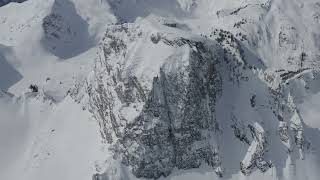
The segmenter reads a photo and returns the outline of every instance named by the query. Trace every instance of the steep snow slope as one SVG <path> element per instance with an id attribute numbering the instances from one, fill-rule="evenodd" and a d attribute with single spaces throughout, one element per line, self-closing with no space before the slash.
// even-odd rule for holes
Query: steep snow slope
<path id="1" fill-rule="evenodd" d="M 96 54 L 95 45 L 103 34 L 104 28 L 108 23 L 115 21 L 114 17 L 106 12 L 108 8 L 107 4 L 90 3 L 89 1 L 75 1 L 76 5 L 71 1 L 56 1 L 30 0 L 20 4 L 11 3 L 0 8 L 0 17 L 1 21 L 0 28 L 0 64 L 0 89 L 8 90 L 18 96 L 0 98 L 1 148 L 0 179 L 37 179 L 41 178 L 50 179 L 90 179 L 95 172 L 95 160 L 104 160 L 100 155 L 101 149 L 100 138 L 97 124 L 91 119 L 90 114 L 75 103 L 70 98 L 66 98 L 69 89 L 77 83 L 87 77 Z M 49 49 L 56 45 L 67 53 L 65 57 Z M 30 84 L 37 84 L 40 93 L 30 93 L 28 89 Z M 61 40 L 47 39 L 56 31 L 64 36 Z M 47 21 L 54 14 L 60 21 Z M 83 23 L 87 29 L 87 34 L 82 33 Z M 70 29 L 73 34 L 63 34 Z M 51 26 L 51 30 L 45 29 L 45 25 Z M 91 44 L 83 40 L 90 39 Z M 67 31 L 58 32 L 66 28 Z M 68 168 L 72 166 L 73 170 Z"/>
<path id="2" fill-rule="evenodd" d="M 97 180 L 148 179 L 279 179 L 283 180 L 302 179 L 316 180 L 319 176 L 320 161 L 319 126 L 317 101 L 320 89 L 319 82 L 319 22 L 320 4 L 315 0 L 243 0 L 237 1 L 195 0 L 29 0 L 22 3 L 10 3 L 0 8 L 0 88 L 13 94 L 0 91 L 0 145 L 0 179 L 92 179 Z M 30 84 L 38 85 L 38 92 L 29 92 L 28 88 Z"/>
<path id="3" fill-rule="evenodd" d="M 11 92 L 19 94 L 28 87 L 30 83 L 34 83 L 41 84 L 46 80 L 46 76 L 57 69 L 69 63 L 67 59 L 78 56 L 81 62 L 74 61 L 72 69 L 68 69 L 69 73 L 68 78 L 72 78 L 75 69 L 81 68 L 76 64 L 92 63 L 93 58 L 87 56 L 94 56 L 94 49 L 100 38 L 103 33 L 104 28 L 107 24 L 116 21 L 112 15 L 107 13 L 108 7 L 106 3 L 95 3 L 95 0 L 91 3 L 88 1 L 76 1 L 54 0 L 30 0 L 20 4 L 11 4 L 1 7 L 0 16 L 1 20 L 0 27 L 0 43 L 6 46 L 10 46 L 14 57 L 9 57 L 5 60 L 22 76 L 22 80 L 16 85 L 10 88 Z M 57 76 L 66 76 L 56 72 Z M 59 79 L 56 81 L 64 81 L 64 79 Z M 87 57 L 82 59 L 83 55 Z"/>
<path id="4" fill-rule="evenodd" d="M 255 0 L 245 1 L 205 1 L 198 1 L 195 9 L 196 19 L 195 17 L 194 29 L 201 28 L 201 33 L 209 35 L 208 31 L 212 28 L 221 28 L 229 31 L 236 35 L 240 33 L 244 35 L 243 39 L 253 51 L 257 53 L 268 67 L 272 67 L 277 69 L 286 68 L 297 68 L 300 66 L 318 66 L 319 50 L 318 44 L 319 28 L 318 13 L 319 15 L 319 2 L 311 0 L 305 1 L 289 1 L 285 0 L 259 1 Z"/>
<path id="5" fill-rule="evenodd" d="M 0 103 L 1 122 L 0 130 L 1 134 L 0 138 L 1 148 L 0 178 L 3 179 L 37 179 L 55 179 L 59 178 L 64 179 L 90 179 L 95 170 L 95 161 L 100 160 L 104 158 L 100 137 L 96 122 L 91 118 L 89 113 L 81 109 L 72 99 L 68 98 L 58 105 L 48 96 L 42 93 L 26 93 L 23 97 L 17 98 L 11 95 L 1 94 Z"/>

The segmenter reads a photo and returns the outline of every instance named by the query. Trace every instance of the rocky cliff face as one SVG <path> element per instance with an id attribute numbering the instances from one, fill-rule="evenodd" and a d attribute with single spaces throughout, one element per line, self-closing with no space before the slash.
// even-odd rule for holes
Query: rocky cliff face
<path id="1" fill-rule="evenodd" d="M 304 154 L 310 147 L 310 143 L 305 136 L 303 121 L 295 104 L 297 100 L 291 95 L 297 93 L 289 83 L 293 83 L 307 91 L 308 82 L 312 84 L 318 82 L 317 77 L 307 82 L 308 76 L 317 76 L 317 70 L 308 68 L 302 68 L 295 71 L 271 71 L 267 69 L 261 60 L 243 45 L 242 39 L 225 30 L 214 30 L 209 38 L 200 36 L 189 36 L 176 26 L 154 25 L 152 21 L 143 20 L 138 23 L 115 25 L 109 26 L 104 38 L 100 45 L 100 50 L 97 57 L 93 73 L 83 86 L 85 93 L 77 91 L 71 95 L 78 99 L 87 99 L 88 107 L 100 124 L 101 134 L 116 159 L 120 160 L 124 166 L 128 166 L 136 177 L 155 179 L 170 175 L 174 169 L 187 169 L 198 168 L 205 164 L 212 168 L 218 176 L 229 176 L 223 171 L 231 171 L 233 167 L 227 162 L 228 156 L 236 156 L 232 163 L 238 165 L 237 169 L 245 175 L 249 175 L 256 169 L 265 172 L 272 168 L 281 169 L 287 156 L 293 159 L 304 159 Z M 107 173 L 98 175 L 93 178 L 116 178 Z M 239 149 L 238 155 L 232 155 L 228 148 Z M 230 144 L 223 143 L 229 138 Z M 282 156 L 281 160 L 277 159 L 278 155 Z M 301 81 L 307 84 L 302 87 Z"/>
<path id="2" fill-rule="evenodd" d="M 169 37 L 159 32 L 151 34 L 142 27 L 130 24 L 111 27 L 108 31 L 102 45 L 101 57 L 96 65 L 96 72 L 100 72 L 94 76 L 95 85 L 90 88 L 90 107 L 101 124 L 101 131 L 107 142 L 112 144 L 111 150 L 122 159 L 123 163 L 130 166 L 137 177 L 156 178 L 169 175 L 174 168 L 184 169 L 197 168 L 204 162 L 216 169 L 218 174 L 222 174 L 220 166 L 221 162 L 215 145 L 214 134 L 218 132 L 218 124 L 215 117 L 215 104 L 221 93 L 221 80 L 216 68 L 217 62 L 204 42 L 179 36 Z M 136 75 L 128 72 L 134 64 L 128 64 L 120 61 L 128 58 L 130 42 L 138 41 L 143 38 L 144 43 L 149 44 L 155 48 L 162 46 L 173 50 L 155 70 L 155 77 L 147 74 L 142 74 L 147 81 Z M 117 58 L 118 62 L 111 61 L 110 57 Z"/>

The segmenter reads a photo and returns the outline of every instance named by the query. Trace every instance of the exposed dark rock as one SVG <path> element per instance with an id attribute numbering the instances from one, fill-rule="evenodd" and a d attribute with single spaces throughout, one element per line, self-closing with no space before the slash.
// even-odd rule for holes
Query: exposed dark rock
<path id="1" fill-rule="evenodd" d="M 33 84 L 32 83 L 29 87 L 29 89 L 33 92 L 38 92 L 38 86 Z"/>
<path id="2" fill-rule="evenodd" d="M 160 70 L 160 75 L 153 78 L 152 88 L 148 90 L 141 86 L 139 80 L 133 76 L 125 77 L 121 76 L 122 69 L 116 68 L 110 64 L 108 57 L 115 54 L 120 57 L 126 55 L 126 46 L 123 40 L 117 38 L 114 31 L 127 34 L 131 39 L 138 38 L 142 35 L 137 28 L 129 34 L 125 24 L 115 28 L 106 33 L 103 49 L 105 60 L 98 61 L 107 71 L 108 77 L 96 76 L 98 83 L 91 94 L 91 108 L 99 122 L 101 127 L 101 133 L 108 143 L 112 144 L 112 150 L 116 157 L 121 158 L 123 163 L 131 167 L 133 172 L 137 177 L 152 178 L 158 178 L 162 176 L 168 176 L 174 168 L 184 169 L 197 168 L 204 163 L 215 169 L 218 175 L 222 177 L 221 165 L 219 153 L 215 144 L 211 144 L 209 139 L 217 132 L 218 124 L 215 118 L 215 104 L 221 93 L 221 80 L 215 64 L 216 62 L 204 43 L 183 38 L 172 39 L 156 36 L 150 38 L 155 44 L 160 40 L 167 45 L 179 48 L 187 44 L 191 49 L 188 65 L 182 71 L 168 71 L 165 64 Z M 144 103 L 143 109 L 132 122 L 128 122 L 124 117 L 120 117 L 113 112 L 115 98 L 126 106 L 140 102 Z"/>
<path id="3" fill-rule="evenodd" d="M 12 2 L 21 3 L 26 1 L 28 0 L 0 0 L 0 7 L 10 3 Z"/>

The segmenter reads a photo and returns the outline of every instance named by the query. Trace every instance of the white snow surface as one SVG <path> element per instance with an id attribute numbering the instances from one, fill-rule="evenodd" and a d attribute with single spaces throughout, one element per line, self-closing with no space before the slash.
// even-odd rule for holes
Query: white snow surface
<path id="1" fill-rule="evenodd" d="M 301 67 L 318 69 L 320 62 L 320 2 L 315 0 L 147 0 L 28 0 L 22 3 L 10 3 L 0 8 L 0 180 L 91 180 L 94 173 L 110 172 L 115 177 L 120 173 L 124 180 L 136 180 L 127 167 L 113 160 L 100 135 L 99 126 L 88 110 L 69 96 L 68 92 L 93 74 L 94 61 L 98 58 L 100 42 L 107 28 L 113 24 L 127 22 L 147 27 L 144 31 L 151 34 L 163 31 L 168 33 L 167 36 L 178 34 L 185 37 L 201 38 L 210 35 L 213 29 L 225 29 L 235 34 L 241 32 L 247 35 L 248 41 L 243 42 L 244 46 L 262 60 L 264 68 L 273 72 L 277 70 L 296 70 Z M 315 147 L 310 154 L 306 154 L 303 160 L 287 155 L 287 149 L 278 141 L 271 143 L 277 147 L 269 149 L 266 156 L 275 161 L 281 161 L 283 167 L 271 167 L 265 174 L 255 171 L 249 176 L 243 175 L 239 169 L 239 161 L 247 161 L 252 154 L 247 153 L 248 147 L 231 136 L 221 140 L 224 161 L 229 169 L 224 169 L 228 175 L 222 179 L 231 180 L 302 180 L 318 180 L 320 176 L 320 149 L 319 140 L 315 139 L 320 132 L 320 89 L 316 83 L 309 91 L 300 90 L 304 83 L 302 79 L 292 85 L 298 97 L 296 104 L 310 135 L 310 141 L 316 141 Z M 164 64 L 168 71 L 176 70 L 175 62 L 167 62 L 170 55 L 187 61 L 190 48 L 183 48 L 177 52 L 168 46 L 156 45 L 145 39 L 140 39 L 129 45 L 130 53 L 125 61 L 127 73 L 132 73 L 144 81 L 147 86 L 151 86 L 152 78 L 158 75 L 160 69 Z M 236 92 L 226 83 L 223 88 L 225 102 L 219 102 L 217 109 L 217 118 L 222 119 L 231 118 L 225 114 L 224 109 L 234 109 L 234 115 L 246 122 L 260 123 L 275 131 L 266 133 L 276 134 L 277 127 L 271 122 L 272 112 L 259 111 L 245 112 L 250 105 L 247 101 L 254 85 L 247 83 L 248 86 L 240 87 L 240 92 Z M 221 179 L 209 168 L 203 165 L 199 169 L 187 170 L 176 170 L 168 177 L 159 179 L 166 180 Z M 62 18 L 59 29 L 64 33 L 54 40 L 47 36 L 43 26 L 44 19 L 54 13 Z M 138 115 L 131 107 L 121 108 L 121 113 L 126 115 L 126 119 L 132 119 Z M 258 94 L 257 102 L 267 101 L 261 84 L 256 85 Z M 31 92 L 28 88 L 30 84 L 35 84 L 40 88 L 38 93 Z M 244 19 L 248 22 L 238 28 L 234 25 Z M 176 29 L 164 25 L 163 23 L 177 23 Z M 252 141 L 249 150 L 254 151 L 257 141 Z M 302 52 L 306 53 L 305 59 L 301 62 Z M 137 104 L 138 109 L 142 109 L 142 104 Z M 237 93 L 246 94 L 238 97 Z M 231 146 L 231 142 L 237 145 Z"/>

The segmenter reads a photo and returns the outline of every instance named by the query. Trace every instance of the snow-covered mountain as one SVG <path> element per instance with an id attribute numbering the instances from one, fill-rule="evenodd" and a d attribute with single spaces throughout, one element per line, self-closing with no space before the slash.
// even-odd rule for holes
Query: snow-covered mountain
<path id="1" fill-rule="evenodd" d="M 27 0 L 1 0 L 0 2 L 0 6 L 3 6 L 12 2 L 21 3 Z"/>
<path id="2" fill-rule="evenodd" d="M 34 180 L 43 179 L 82 180 L 191 179 L 215 179 L 238 180 L 242 179 L 317 180 L 320 175 L 320 122 L 319 118 L 320 82 L 320 2 L 313 0 L 148 0 L 29 0 L 25 1 L 0 1 L 0 178 L 6 180 L 26 179 Z"/>

